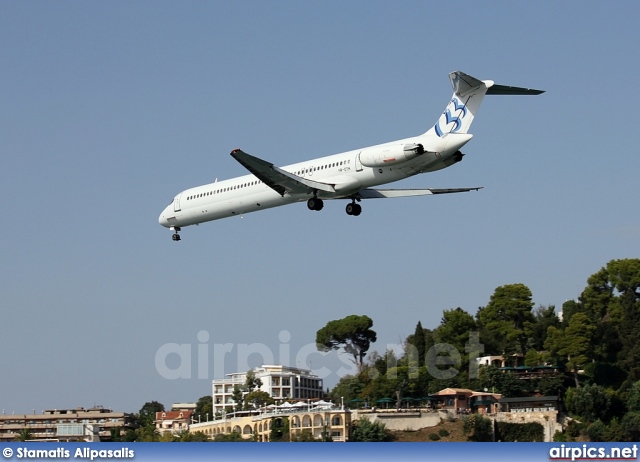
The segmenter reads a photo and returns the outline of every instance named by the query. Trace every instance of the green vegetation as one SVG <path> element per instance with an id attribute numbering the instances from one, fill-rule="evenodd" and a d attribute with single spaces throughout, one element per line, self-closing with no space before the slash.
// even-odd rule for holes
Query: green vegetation
<path id="1" fill-rule="evenodd" d="M 640 259 L 613 260 L 588 278 L 586 287 L 576 300 L 564 302 L 560 318 L 552 305 L 535 307 L 530 288 L 521 283 L 505 285 L 495 289 L 486 306 L 480 306 L 474 316 L 461 308 L 445 309 L 440 324 L 432 329 L 424 328 L 419 320 L 413 333 L 405 339 L 403 353 L 390 349 L 382 353 L 374 351 L 364 357 L 375 338 L 370 317 L 354 315 L 328 324 L 317 333 L 318 348 L 324 351 L 341 348 L 352 355 L 358 369 L 357 374 L 343 377 L 329 394 L 334 400 L 343 397 L 345 402 L 361 399 L 380 409 L 425 404 L 428 395 L 448 387 L 484 389 L 510 397 L 530 396 L 535 393 L 560 397 L 569 413 L 575 420 L 564 434 L 555 435 L 557 440 L 573 441 L 577 438 L 610 441 L 632 441 L 640 439 L 640 341 Z M 515 355 L 520 358 L 518 364 L 532 367 L 553 365 L 555 369 L 521 380 L 512 373 L 490 366 L 482 366 L 477 374 L 473 367 L 475 358 L 482 355 Z M 486 437 L 483 420 L 470 420 L 468 436 L 475 441 Z M 527 438 L 539 440 L 538 430 L 506 430 L 502 430 L 520 442 Z M 478 334 L 480 340 L 478 350 L 471 349 Z"/>
<path id="2" fill-rule="evenodd" d="M 359 372 L 342 378 L 328 394 L 334 400 L 366 402 L 379 409 L 430 405 L 428 395 L 448 387 L 487 390 L 508 397 L 530 396 L 536 393 L 548 396 L 559 396 L 571 418 L 565 433 L 554 434 L 554 441 L 640 441 L 640 341 L 640 259 L 613 260 L 587 279 L 587 285 L 577 299 L 564 302 L 560 318 L 552 305 L 535 307 L 530 288 L 521 283 L 505 285 L 495 289 L 486 306 L 480 306 L 474 316 L 461 308 L 445 309 L 439 325 L 432 329 L 425 328 L 418 319 L 414 332 L 405 339 L 402 352 L 390 348 L 382 353 L 368 350 L 376 338 L 372 319 L 364 315 L 354 315 L 328 322 L 316 335 L 317 348 L 321 351 L 342 349 L 351 356 Z M 113 431 L 114 441 L 160 441 L 154 422 L 156 412 L 165 410 L 163 405 L 153 400 L 145 404 L 137 415 L 139 427 L 123 437 Z M 260 390 L 261 383 L 250 370 L 244 384 L 235 387 L 233 395 L 237 411 L 272 403 L 273 399 Z M 501 355 L 507 358 L 519 358 L 518 364 L 531 367 L 548 366 L 544 373 L 530 375 L 524 380 L 515 373 L 492 366 L 475 367 L 475 358 L 482 355 Z M 497 423 L 496 428 L 497 439 L 504 441 L 542 441 L 540 424 L 517 424 Z M 464 431 L 470 441 L 490 441 L 494 438 L 492 422 L 481 415 L 473 414 L 464 419 Z M 350 441 L 382 441 L 388 438 L 384 425 L 362 418 L 353 425 Z M 283 417 L 272 420 L 270 441 L 289 441 L 289 420 Z M 211 396 L 206 396 L 197 401 L 195 416 L 205 421 L 212 411 Z M 196 434 L 171 437 L 171 441 L 206 441 L 206 436 Z M 238 441 L 242 435 L 216 435 L 215 441 Z M 302 432 L 295 437 L 300 441 L 313 440 L 311 434 Z M 428 436 L 432 441 L 447 436 L 446 430 Z"/>
<path id="3" fill-rule="evenodd" d="M 23 428 L 18 432 L 14 438 L 14 441 L 19 442 L 24 442 L 29 440 L 32 439 L 32 435 L 30 429 L 26 428 Z"/>
<path id="4" fill-rule="evenodd" d="M 316 343 L 319 351 L 328 351 L 335 349 L 343 348 L 346 353 L 352 355 L 353 361 L 360 371 L 362 366 L 364 357 L 369 348 L 371 343 L 377 341 L 376 332 L 371 329 L 373 322 L 368 316 L 351 315 L 339 320 L 330 321 L 326 326 L 318 331 L 316 335 Z"/>
<path id="5" fill-rule="evenodd" d="M 467 435 L 468 441 L 481 442 L 489 442 L 493 441 L 493 434 L 492 421 L 489 419 L 479 414 L 473 414 L 463 418 L 463 425 L 464 433 Z"/>
<path id="6" fill-rule="evenodd" d="M 164 405 L 156 401 L 152 401 L 144 404 L 137 415 L 138 427 L 135 431 L 134 435 L 130 435 L 135 439 L 127 441 L 148 442 L 155 442 L 160 441 L 160 435 L 155 426 L 156 412 L 164 412 L 165 410 Z"/>
<path id="7" fill-rule="evenodd" d="M 290 425 L 288 417 L 275 417 L 271 419 L 270 436 L 269 440 L 272 442 L 289 442 L 289 431 Z"/>
<path id="8" fill-rule="evenodd" d="M 520 353 L 526 355 L 528 348 L 528 336 L 525 329 L 533 324 L 534 318 L 531 310 L 533 309 L 532 294 L 529 288 L 523 284 L 512 284 L 499 287 L 495 291 L 486 307 L 479 309 L 476 317 L 481 331 L 481 340 L 487 351 L 494 351 L 506 354 Z"/>
<path id="9" fill-rule="evenodd" d="M 235 431 L 229 434 L 218 434 L 214 437 L 213 441 L 216 442 L 243 442 L 252 441 L 250 440 L 243 440 L 242 435 Z"/>
<path id="10" fill-rule="evenodd" d="M 200 398 L 196 403 L 196 407 L 193 418 L 195 422 L 205 422 L 211 420 L 213 420 L 214 416 L 213 409 L 213 399 L 211 395 L 207 395 Z"/>
<path id="11" fill-rule="evenodd" d="M 544 427 L 539 423 L 526 423 L 520 424 L 518 423 L 496 422 L 496 440 L 506 442 L 540 442 L 544 441 Z"/>
<path id="12" fill-rule="evenodd" d="M 350 442 L 380 442 L 388 440 L 388 436 L 386 431 L 385 424 L 380 422 L 371 422 L 365 416 L 352 424 Z"/>

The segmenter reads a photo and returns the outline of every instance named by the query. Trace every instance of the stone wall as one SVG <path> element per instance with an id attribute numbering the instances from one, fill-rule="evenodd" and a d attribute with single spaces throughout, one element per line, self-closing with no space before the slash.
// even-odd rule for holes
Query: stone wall
<path id="1" fill-rule="evenodd" d="M 364 412 L 352 411 L 352 421 L 363 417 L 367 418 L 372 422 L 379 422 L 384 423 L 386 428 L 390 430 L 401 431 L 415 431 L 424 428 L 437 426 L 441 421 L 441 415 L 437 412 L 390 412 L 386 413 L 382 412 Z"/>
<path id="2" fill-rule="evenodd" d="M 516 423 L 520 424 L 533 422 L 541 424 L 544 429 L 544 442 L 553 442 L 553 436 L 557 430 L 562 431 L 562 426 L 558 421 L 558 411 L 541 411 L 539 412 L 500 412 L 493 415 L 492 417 L 495 421 L 500 422 Z"/>

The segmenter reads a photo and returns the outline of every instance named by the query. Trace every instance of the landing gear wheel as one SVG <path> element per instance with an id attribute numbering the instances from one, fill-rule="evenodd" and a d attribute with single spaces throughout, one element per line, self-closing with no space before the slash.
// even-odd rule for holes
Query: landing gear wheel
<path id="1" fill-rule="evenodd" d="M 322 199 L 319 199 L 315 197 L 313 198 L 308 199 L 307 205 L 310 210 L 318 211 L 322 210 L 324 205 Z"/>
<path id="2" fill-rule="evenodd" d="M 178 234 L 181 229 L 180 227 L 172 227 L 169 229 L 176 232 L 172 235 L 172 240 L 175 241 L 180 241 L 181 239 L 180 235 Z"/>
<path id="3" fill-rule="evenodd" d="M 354 216 L 358 216 L 361 214 L 362 210 L 361 206 L 358 204 L 354 202 L 354 203 L 347 204 L 346 209 L 346 213 L 349 215 Z"/>

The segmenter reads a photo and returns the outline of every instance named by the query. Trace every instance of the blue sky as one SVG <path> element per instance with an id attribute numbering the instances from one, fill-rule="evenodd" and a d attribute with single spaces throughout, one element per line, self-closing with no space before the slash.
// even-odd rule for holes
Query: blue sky
<path id="1" fill-rule="evenodd" d="M 522 282 L 532 289 L 535 305 L 559 305 L 580 295 L 588 277 L 612 259 L 639 257 L 640 225 L 636 201 L 640 194 L 635 122 L 639 5 L 635 2 L 466 2 L 455 4 L 428 2 L 26 2 L 0 3 L 0 189 L 3 199 L 4 234 L 0 242 L 1 407 L 8 413 L 99 404 L 119 410 L 138 411 L 145 401 L 194 401 L 209 393 L 214 371 L 235 372 L 243 363 L 241 351 L 289 352 L 291 359 L 306 351 L 298 366 L 329 370 L 324 384 L 331 387 L 348 367 L 338 357 L 307 353 L 316 331 L 332 320 L 352 314 L 370 315 L 379 338 L 372 349 L 383 351 L 412 333 L 418 320 L 426 327 L 437 327 L 444 309 L 460 307 L 474 314 L 500 285 Z M 177 191 L 246 173 L 228 154 L 236 147 L 281 165 L 423 133 L 435 122 L 452 95 L 447 74 L 455 69 L 499 83 L 547 90 L 538 97 L 487 96 L 475 120 L 464 161 L 448 169 L 403 181 L 401 187 L 485 187 L 480 193 L 367 202 L 360 218 L 346 216 L 343 202 L 327 203 L 322 213 L 312 213 L 300 204 L 184 229 L 180 244 L 156 220 Z M 191 378 L 164 379 L 156 366 L 157 352 L 166 344 L 191 345 Z M 165 360 L 167 368 L 185 367 L 175 354 Z M 199 369 L 198 354 L 209 353 L 208 370 Z M 223 344 L 231 344 L 231 353 L 213 363 Z M 251 366 L 262 359 L 256 353 L 247 361 Z"/>

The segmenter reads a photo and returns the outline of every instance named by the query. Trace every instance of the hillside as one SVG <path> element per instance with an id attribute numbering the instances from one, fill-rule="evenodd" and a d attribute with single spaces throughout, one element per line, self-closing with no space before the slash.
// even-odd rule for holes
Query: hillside
<path id="1" fill-rule="evenodd" d="M 439 440 L 435 442 L 464 442 L 468 440 L 463 431 L 463 421 L 442 421 L 439 425 L 422 429 L 417 431 L 388 431 L 392 436 L 396 442 L 434 442 L 434 441 L 428 437 L 432 434 L 438 434 L 443 430 L 449 433 L 447 436 L 440 436 Z"/>

